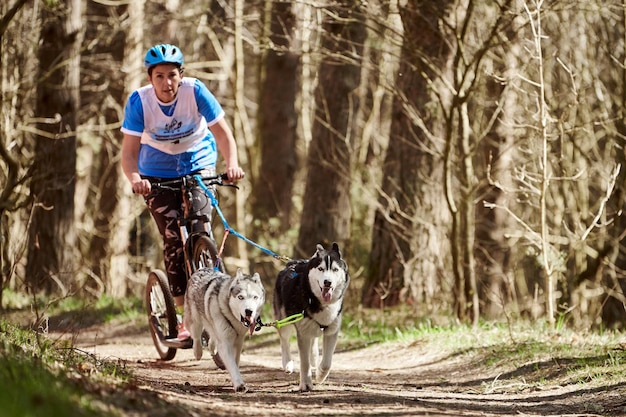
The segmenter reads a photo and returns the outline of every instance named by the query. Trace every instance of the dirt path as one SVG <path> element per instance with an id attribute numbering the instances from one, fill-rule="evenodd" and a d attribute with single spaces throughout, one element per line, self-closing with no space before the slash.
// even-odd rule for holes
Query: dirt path
<path id="1" fill-rule="evenodd" d="M 263 329 L 262 334 L 247 339 L 241 363 L 242 375 L 250 391 L 244 394 L 233 393 L 228 373 L 217 368 L 207 353 L 201 361 L 195 361 L 191 350 L 179 350 L 174 360 L 167 362 L 156 360 L 156 353 L 148 334 L 125 334 L 100 328 L 82 333 L 78 343 L 81 348 L 102 358 L 123 361 L 136 377 L 137 391 L 150 394 L 162 402 L 145 401 L 145 414 L 129 413 L 138 416 L 309 416 L 406 416 L 410 415 L 447 416 L 518 416 L 522 415 L 561 416 L 626 415 L 626 386 L 622 384 L 606 387 L 583 384 L 560 385 L 546 381 L 537 386 L 526 379 L 536 378 L 536 369 L 545 366 L 539 362 L 515 369 L 491 369 L 470 354 L 448 353 L 431 343 L 392 343 L 349 351 L 342 350 L 340 341 L 328 380 L 311 393 L 298 393 L 298 374 L 287 375 L 281 370 L 278 339 L 271 329 Z M 566 372 L 565 365 L 555 363 L 555 369 L 545 369 L 554 375 Z M 297 358 L 295 343 L 292 349 Z"/>

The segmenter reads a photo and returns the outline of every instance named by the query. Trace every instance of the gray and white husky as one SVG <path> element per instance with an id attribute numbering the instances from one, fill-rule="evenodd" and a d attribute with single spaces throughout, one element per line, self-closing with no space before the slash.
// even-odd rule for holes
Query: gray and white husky
<path id="1" fill-rule="evenodd" d="M 324 382 L 330 371 L 341 325 L 344 294 L 349 284 L 348 266 L 342 257 L 337 244 L 333 243 L 331 249 L 327 250 L 321 245 L 317 245 L 317 249 L 312 258 L 290 261 L 278 275 L 275 287 L 273 302 L 274 314 L 277 320 L 299 313 L 304 313 L 304 318 L 294 324 L 279 328 L 283 370 L 292 374 L 294 366 L 290 351 L 289 339 L 295 326 L 300 360 L 300 392 L 313 390 L 312 369 L 316 367 L 319 359 L 318 338 L 323 335 L 322 348 L 322 358 L 315 372 L 316 383 Z"/>
<path id="2" fill-rule="evenodd" d="M 257 320 L 260 316 L 265 302 L 265 291 L 258 273 L 251 275 L 246 275 L 239 269 L 234 277 L 209 268 L 205 268 L 195 272 L 189 280 L 185 298 L 185 307 L 184 324 L 191 334 L 193 341 L 193 349 L 194 355 L 197 360 L 201 359 L 203 353 L 202 338 L 203 328 L 208 334 L 209 338 L 208 347 L 218 367 L 228 370 L 235 392 L 246 392 L 247 390 L 239 369 L 239 364 L 245 336 L 254 332 Z"/>

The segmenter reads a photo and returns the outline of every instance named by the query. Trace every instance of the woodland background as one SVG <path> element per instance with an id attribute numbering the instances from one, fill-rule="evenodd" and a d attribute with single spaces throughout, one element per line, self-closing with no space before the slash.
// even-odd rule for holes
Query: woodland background
<path id="1" fill-rule="evenodd" d="M 350 267 L 355 302 L 365 307 L 407 306 L 419 314 L 448 314 L 462 321 L 527 317 L 584 328 L 621 327 L 625 324 L 624 159 L 626 84 L 626 0 L 392 0 L 388 1 L 154 0 L 5 0 L 0 3 L 0 233 L 0 289 L 32 294 L 124 297 L 141 293 L 148 269 L 161 266 L 160 242 L 141 198 L 133 196 L 119 165 L 123 104 L 132 90 L 146 83 L 143 55 L 155 43 L 176 43 L 185 52 L 185 75 L 201 78 L 221 101 L 238 142 L 240 161 L 247 174 L 238 192 L 220 192 L 220 203 L 234 229 L 278 253 L 294 257 L 309 257 L 318 243 L 338 242 Z M 227 266 L 259 269 L 269 288 L 282 264 L 232 236 L 227 242 Z"/>

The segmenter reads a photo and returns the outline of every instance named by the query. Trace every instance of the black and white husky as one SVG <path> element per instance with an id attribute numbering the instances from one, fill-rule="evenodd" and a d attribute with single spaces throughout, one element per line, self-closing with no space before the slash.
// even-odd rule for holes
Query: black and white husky
<path id="1" fill-rule="evenodd" d="M 342 257 L 337 244 L 333 243 L 332 248 L 327 250 L 321 245 L 317 245 L 317 250 L 311 259 L 294 260 L 287 263 L 286 267 L 278 274 L 273 299 L 274 314 L 277 320 L 299 313 L 304 313 L 304 318 L 294 324 L 279 328 L 283 370 L 292 374 L 294 366 L 290 351 L 289 339 L 295 326 L 300 360 L 300 392 L 313 390 L 312 369 L 316 367 L 319 360 L 318 337 L 322 336 L 322 358 L 315 372 L 316 383 L 324 382 L 330 371 L 341 325 L 344 294 L 349 284 L 348 268 Z"/>
<path id="2" fill-rule="evenodd" d="M 247 388 L 244 383 L 239 368 L 240 357 L 243 347 L 244 340 L 247 333 L 252 334 L 265 302 L 265 291 L 260 278 L 258 274 L 246 275 L 239 269 L 234 277 L 209 268 L 204 268 L 194 273 L 189 281 L 185 297 L 185 308 L 184 323 L 186 328 L 190 331 L 193 342 L 193 349 L 194 355 L 197 360 L 201 359 L 203 353 L 202 338 L 203 329 L 208 333 L 209 337 L 208 347 L 217 366 L 229 371 L 235 392 L 246 392 Z"/>

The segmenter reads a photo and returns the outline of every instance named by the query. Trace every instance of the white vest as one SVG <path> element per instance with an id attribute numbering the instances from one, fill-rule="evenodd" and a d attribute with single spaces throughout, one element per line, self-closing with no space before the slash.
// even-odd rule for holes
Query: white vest
<path id="1" fill-rule="evenodd" d="M 208 128 L 206 120 L 199 112 L 194 93 L 195 78 L 183 78 L 180 85 L 175 102 L 175 110 L 171 116 L 165 115 L 161 109 L 155 93 L 151 85 L 140 88 L 138 92 L 142 102 L 144 117 L 144 131 L 141 137 L 141 143 L 146 144 L 165 153 L 173 155 L 185 152 L 203 140 L 208 135 Z"/>

